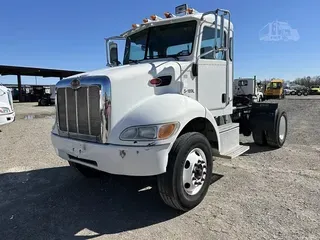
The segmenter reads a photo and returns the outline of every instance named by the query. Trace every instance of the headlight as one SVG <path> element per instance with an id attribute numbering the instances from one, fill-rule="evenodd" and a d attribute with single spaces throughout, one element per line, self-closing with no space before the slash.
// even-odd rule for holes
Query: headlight
<path id="1" fill-rule="evenodd" d="M 0 114 L 5 114 L 10 112 L 10 109 L 6 107 L 0 107 Z"/>
<path id="2" fill-rule="evenodd" d="M 120 135 L 120 139 L 124 141 L 145 140 L 156 140 L 156 139 L 160 140 L 168 138 L 173 135 L 176 131 L 178 129 L 179 125 L 178 123 L 169 123 L 167 124 L 156 125 L 142 126 L 138 126 L 130 127 L 124 130 Z"/>

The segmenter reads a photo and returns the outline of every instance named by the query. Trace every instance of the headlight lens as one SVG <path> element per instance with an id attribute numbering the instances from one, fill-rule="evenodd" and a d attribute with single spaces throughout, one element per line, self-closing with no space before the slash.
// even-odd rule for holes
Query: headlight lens
<path id="1" fill-rule="evenodd" d="M 6 107 L 0 107 L 0 115 L 1 113 L 4 114 L 11 112 L 10 111 L 10 109 Z"/>
<path id="2" fill-rule="evenodd" d="M 138 131 L 138 129 L 136 128 L 130 128 L 126 129 L 126 130 L 122 132 L 121 137 L 121 138 L 126 139 L 135 139 L 137 135 Z"/>
<path id="3" fill-rule="evenodd" d="M 174 134 L 178 127 L 178 123 L 170 123 L 168 124 L 155 125 L 145 126 L 136 126 L 128 128 L 123 131 L 120 136 L 120 139 L 125 141 L 140 140 L 153 140 L 157 139 L 160 140 L 168 138 Z"/>

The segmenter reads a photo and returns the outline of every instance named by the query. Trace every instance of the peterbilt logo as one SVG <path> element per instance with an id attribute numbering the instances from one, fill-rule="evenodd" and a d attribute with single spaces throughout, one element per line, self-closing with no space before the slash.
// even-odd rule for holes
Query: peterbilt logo
<path id="1" fill-rule="evenodd" d="M 72 89 L 76 89 L 75 90 L 80 88 L 81 87 L 79 79 L 74 79 L 73 81 L 72 79 L 71 85 Z"/>

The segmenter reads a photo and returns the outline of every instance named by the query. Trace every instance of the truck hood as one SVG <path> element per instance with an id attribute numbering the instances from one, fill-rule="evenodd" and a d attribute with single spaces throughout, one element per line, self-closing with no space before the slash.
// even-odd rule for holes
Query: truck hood
<path id="1" fill-rule="evenodd" d="M 131 64 L 115 67 L 108 67 L 83 73 L 82 73 L 65 78 L 65 79 L 76 78 L 74 77 L 92 76 L 103 75 L 107 76 L 114 81 L 114 80 L 121 79 L 123 75 L 129 75 L 133 74 L 132 78 L 143 73 L 148 73 L 149 75 L 153 75 L 153 77 L 157 76 L 164 68 L 177 67 L 180 69 L 180 72 L 185 70 L 187 67 L 191 68 L 191 62 L 181 61 L 159 61 L 155 62 L 148 62 L 136 64 L 133 63 Z"/>
<path id="2" fill-rule="evenodd" d="M 191 62 L 179 61 L 160 61 L 154 62 L 148 62 L 121 66 L 109 68 L 105 68 L 76 75 L 66 78 L 61 81 L 69 81 L 75 77 L 98 76 L 108 76 L 111 86 L 110 95 L 111 93 L 111 132 L 115 125 L 121 121 L 133 110 L 149 98 L 166 93 L 172 93 L 181 94 L 183 88 L 183 84 L 182 80 L 191 75 Z M 171 76 L 171 81 L 170 85 L 159 87 L 154 87 L 149 84 L 149 80 L 160 76 Z"/>

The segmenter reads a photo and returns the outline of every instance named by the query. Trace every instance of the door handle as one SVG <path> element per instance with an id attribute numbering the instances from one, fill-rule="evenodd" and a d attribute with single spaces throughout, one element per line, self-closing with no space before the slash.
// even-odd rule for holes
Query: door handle
<path id="1" fill-rule="evenodd" d="M 226 103 L 226 93 L 223 93 L 222 96 L 222 100 L 221 98 L 222 102 L 222 103 Z"/>

